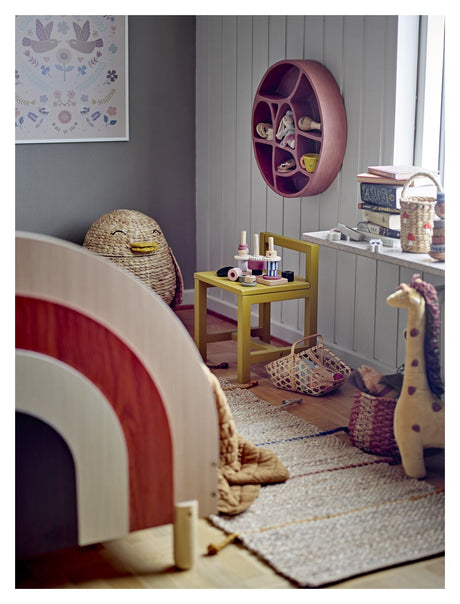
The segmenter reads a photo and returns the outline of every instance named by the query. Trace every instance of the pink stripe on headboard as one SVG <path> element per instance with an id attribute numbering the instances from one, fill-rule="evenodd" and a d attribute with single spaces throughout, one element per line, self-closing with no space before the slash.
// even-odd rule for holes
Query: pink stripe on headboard
<path id="1" fill-rule="evenodd" d="M 34 351 L 53 357 L 79 371 L 100 389 L 112 406 L 121 424 L 125 437 L 129 455 L 130 531 L 173 523 L 173 455 L 169 422 L 158 390 L 152 378 L 134 352 L 117 336 L 98 322 L 75 310 L 56 303 L 29 297 L 16 296 L 16 348 Z"/>

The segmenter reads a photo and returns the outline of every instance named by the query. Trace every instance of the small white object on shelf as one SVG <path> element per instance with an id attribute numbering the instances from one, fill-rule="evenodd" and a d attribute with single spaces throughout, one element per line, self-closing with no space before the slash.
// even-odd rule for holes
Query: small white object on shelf
<path id="1" fill-rule="evenodd" d="M 382 246 L 383 244 L 381 239 L 371 239 L 369 242 L 369 248 L 372 252 L 379 253 L 381 252 Z"/>

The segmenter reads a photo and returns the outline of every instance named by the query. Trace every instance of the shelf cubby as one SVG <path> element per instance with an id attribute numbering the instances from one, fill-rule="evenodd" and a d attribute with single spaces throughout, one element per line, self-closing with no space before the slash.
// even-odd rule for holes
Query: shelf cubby
<path id="1" fill-rule="evenodd" d="M 329 71 L 319 62 L 308 60 L 288 60 L 278 62 L 268 69 L 260 83 L 253 103 L 252 122 L 253 147 L 257 163 L 265 181 L 275 192 L 284 197 L 299 197 L 315 195 L 324 191 L 332 184 L 341 167 L 345 150 L 347 130 L 344 103 L 337 84 Z M 295 149 L 277 139 L 276 135 L 281 121 L 288 110 L 293 112 L 295 135 Z M 308 173 L 301 165 L 301 156 L 306 153 L 319 153 L 318 162 L 314 173 Z M 304 131 L 298 127 L 298 120 L 305 115 L 322 125 L 320 128 Z M 273 138 L 269 140 L 260 136 L 257 132 L 258 123 L 267 123 L 273 125 Z M 295 160 L 295 166 L 287 172 L 279 172 L 279 166 L 291 158 Z"/>

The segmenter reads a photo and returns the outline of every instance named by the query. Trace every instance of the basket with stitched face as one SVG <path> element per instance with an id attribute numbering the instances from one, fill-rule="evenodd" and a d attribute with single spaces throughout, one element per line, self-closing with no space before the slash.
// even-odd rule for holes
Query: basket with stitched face
<path id="1" fill-rule="evenodd" d="M 83 246 L 89 250 L 103 256 L 129 271 L 150 287 L 169 305 L 173 307 L 182 302 L 183 282 L 179 266 L 158 223 L 152 218 L 138 211 L 133 210 L 119 209 L 103 215 L 92 224 L 85 237 Z"/>

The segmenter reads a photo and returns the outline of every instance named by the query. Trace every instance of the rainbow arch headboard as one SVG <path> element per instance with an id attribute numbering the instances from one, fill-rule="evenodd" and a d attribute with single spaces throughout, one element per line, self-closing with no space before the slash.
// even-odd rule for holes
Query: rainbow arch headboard
<path id="1" fill-rule="evenodd" d="M 136 278 L 113 263 L 76 245 L 48 236 L 18 232 L 16 238 L 16 531 L 17 555 L 21 557 L 74 545 L 83 545 L 120 537 L 129 532 L 174 522 L 174 507 L 182 502 L 197 501 L 200 518 L 217 511 L 217 469 L 219 457 L 218 421 L 215 401 L 202 360 L 189 334 L 174 313 L 155 293 Z"/>

